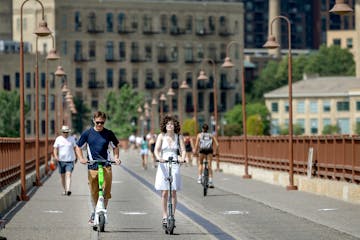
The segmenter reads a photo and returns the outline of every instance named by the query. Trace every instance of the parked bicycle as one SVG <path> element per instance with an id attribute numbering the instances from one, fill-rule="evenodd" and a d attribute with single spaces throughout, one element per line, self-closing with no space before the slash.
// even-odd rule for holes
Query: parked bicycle
<path id="1" fill-rule="evenodd" d="M 87 163 L 90 164 L 98 163 L 98 181 L 99 191 L 98 198 L 95 209 L 95 214 L 93 228 L 94 231 L 103 232 L 105 231 L 105 225 L 108 221 L 107 220 L 107 209 L 105 208 L 104 199 L 104 193 L 103 189 L 104 179 L 104 170 L 103 165 L 105 162 L 109 162 L 109 163 L 113 164 L 117 163 L 114 161 L 110 161 L 103 159 L 99 159 L 101 160 L 88 160 Z"/>

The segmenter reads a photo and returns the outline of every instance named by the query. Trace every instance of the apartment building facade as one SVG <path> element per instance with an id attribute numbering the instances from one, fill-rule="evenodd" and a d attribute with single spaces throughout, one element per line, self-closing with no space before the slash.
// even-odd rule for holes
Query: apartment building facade
<path id="1" fill-rule="evenodd" d="M 338 125 L 341 130 L 341 134 L 355 134 L 356 124 L 360 122 L 360 79 L 355 77 L 337 77 L 306 77 L 302 80 L 293 84 L 293 123 L 300 126 L 304 135 L 321 135 L 323 130 L 326 125 Z M 288 86 L 285 86 L 265 94 L 265 103 L 271 114 L 271 122 L 272 124 L 271 133 L 275 135 L 279 133 L 279 128 L 288 126 L 289 120 Z"/>
<path id="2" fill-rule="evenodd" d="M 54 80 L 55 88 L 50 90 L 51 94 L 57 95 L 65 81 L 74 96 L 81 98 L 93 110 L 98 109 L 109 91 L 118 91 L 125 83 L 144 95 L 148 104 L 154 98 L 158 100 L 160 95 L 172 87 L 176 94 L 171 100 L 175 116 L 181 111 L 184 119 L 193 117 L 194 107 L 193 92 L 198 100 L 197 108 L 199 123 L 208 122 L 214 112 L 214 82 L 217 81 L 218 107 L 219 116 L 240 101 L 241 83 L 240 79 L 243 59 L 243 11 L 242 4 L 217 2 L 210 3 L 154 1 L 126 1 L 122 0 L 104 1 L 93 0 L 63 1 L 54 0 L 44 2 L 45 13 L 49 28 L 54 32 L 55 46 L 61 57 L 60 63 L 67 74 L 66 78 Z M 230 55 L 236 67 L 230 70 L 221 68 L 226 52 L 227 44 L 234 40 L 238 43 L 231 46 Z M 39 40 L 38 49 L 45 54 L 52 46 L 51 38 Z M 202 67 L 210 80 L 203 82 L 196 81 Z M 36 20 L 32 19 L 28 8 L 26 16 L 28 28 L 35 27 Z M 14 22 L 19 22 L 19 6 L 14 3 Z M 191 88 L 179 93 L 179 87 L 184 79 Z M 14 39 L 19 35 L 18 24 L 14 24 Z M 180 96 L 183 96 L 184 109 L 178 109 Z M 35 19 L 41 17 L 39 7 L 31 6 L 36 9 Z M 40 76 L 45 73 L 44 66 L 40 66 Z M 169 99 L 165 106 L 165 111 L 169 111 Z M 50 119 L 54 122 L 55 115 L 50 112 Z M 211 64 L 207 59 L 211 59 L 215 64 Z M 39 118 L 43 120 L 41 111 Z M 50 69 L 49 80 L 52 77 Z M 26 34 L 29 40 L 30 34 Z"/>

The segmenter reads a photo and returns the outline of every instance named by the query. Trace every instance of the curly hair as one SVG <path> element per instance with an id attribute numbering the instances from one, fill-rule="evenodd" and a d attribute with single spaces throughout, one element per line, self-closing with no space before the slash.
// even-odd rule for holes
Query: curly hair
<path id="1" fill-rule="evenodd" d="M 166 115 L 162 120 L 160 124 L 160 128 L 161 132 L 165 133 L 167 132 L 166 129 L 166 124 L 171 121 L 174 123 L 174 131 L 175 133 L 179 133 L 181 128 L 180 125 L 179 121 L 175 118 L 172 116 Z"/>

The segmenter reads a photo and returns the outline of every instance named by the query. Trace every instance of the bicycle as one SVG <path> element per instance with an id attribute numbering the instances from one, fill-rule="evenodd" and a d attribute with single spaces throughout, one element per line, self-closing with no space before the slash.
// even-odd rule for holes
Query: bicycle
<path id="1" fill-rule="evenodd" d="M 104 194 L 103 190 L 104 176 L 104 172 L 103 163 L 108 162 L 112 164 L 117 163 L 114 161 L 110 161 L 103 159 L 99 160 L 88 160 L 87 163 L 89 164 L 98 163 L 98 177 L 99 191 L 98 198 L 95 209 L 94 223 L 93 228 L 94 231 L 103 232 L 105 231 L 105 225 L 107 222 L 107 211 L 104 204 Z"/>
<path id="2" fill-rule="evenodd" d="M 172 164 L 175 163 L 181 163 L 177 160 L 173 160 L 173 157 L 169 157 L 169 159 L 164 161 L 166 163 L 168 163 L 168 170 L 169 174 L 167 178 L 165 179 L 168 181 L 169 185 L 168 204 L 168 215 L 166 223 L 166 224 L 167 225 L 163 224 L 164 231 L 165 229 L 165 234 L 169 234 L 172 235 L 174 234 L 175 222 L 175 218 L 173 213 L 172 194 L 172 183 L 173 179 L 172 172 Z M 157 162 L 160 162 L 158 159 Z"/>
<path id="3" fill-rule="evenodd" d="M 203 161 L 203 173 L 201 181 L 203 188 L 203 196 L 205 197 L 207 194 L 209 186 L 209 172 L 208 165 L 207 154 Z"/>

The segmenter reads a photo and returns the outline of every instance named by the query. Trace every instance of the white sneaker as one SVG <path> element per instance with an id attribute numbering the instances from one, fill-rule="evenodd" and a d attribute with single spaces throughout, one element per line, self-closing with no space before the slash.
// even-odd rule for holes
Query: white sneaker
<path id="1" fill-rule="evenodd" d="M 199 176 L 197 180 L 197 184 L 198 182 L 200 185 L 201 181 L 201 176 Z"/>

